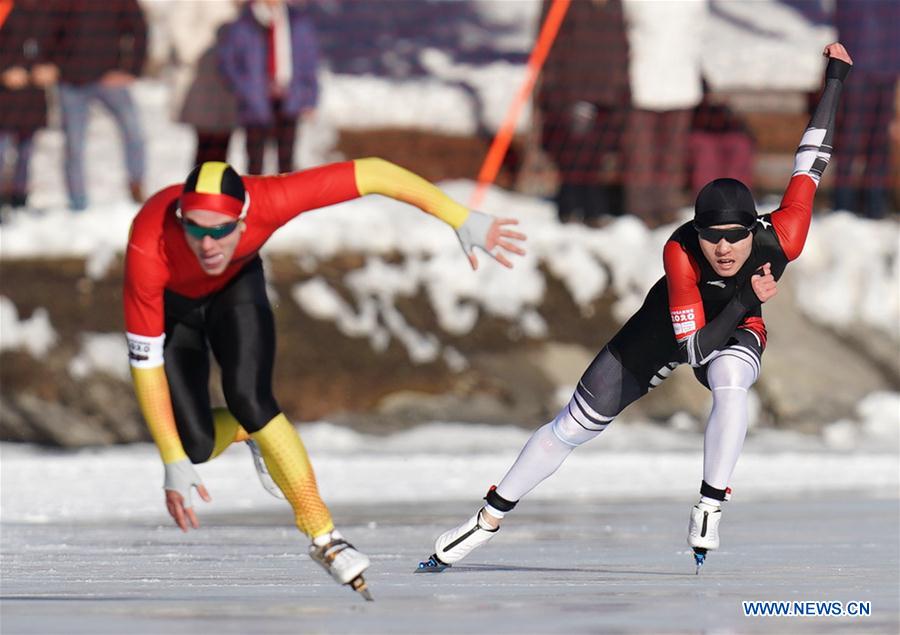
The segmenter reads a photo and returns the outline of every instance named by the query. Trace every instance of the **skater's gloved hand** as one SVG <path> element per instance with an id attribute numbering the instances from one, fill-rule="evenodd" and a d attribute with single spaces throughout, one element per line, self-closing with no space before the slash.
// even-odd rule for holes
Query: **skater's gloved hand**
<path id="1" fill-rule="evenodd" d="M 508 252 L 523 256 L 526 251 L 511 241 L 525 241 L 527 236 L 504 226 L 518 224 L 517 220 L 509 218 L 497 218 L 471 209 L 468 217 L 456 231 L 461 244 L 468 258 L 473 269 L 478 269 L 478 262 L 474 250 L 475 246 L 481 249 L 508 269 L 513 266 L 504 253 Z"/>
<path id="2" fill-rule="evenodd" d="M 771 272 L 771 264 L 767 262 L 757 272 L 752 275 L 750 283 L 755 294 L 761 303 L 764 303 L 773 297 L 777 294 L 777 284 Z"/>
<path id="3" fill-rule="evenodd" d="M 853 61 L 845 47 L 839 42 L 828 44 L 823 51 L 823 56 L 830 59 L 836 59 L 852 66 Z"/>
<path id="4" fill-rule="evenodd" d="M 188 531 L 187 521 L 195 529 L 199 528 L 199 523 L 193 509 L 191 490 L 194 486 L 203 500 L 208 503 L 211 498 L 189 459 L 186 458 L 176 462 L 165 464 L 165 478 L 164 485 L 167 510 L 176 523 L 184 532 Z"/>

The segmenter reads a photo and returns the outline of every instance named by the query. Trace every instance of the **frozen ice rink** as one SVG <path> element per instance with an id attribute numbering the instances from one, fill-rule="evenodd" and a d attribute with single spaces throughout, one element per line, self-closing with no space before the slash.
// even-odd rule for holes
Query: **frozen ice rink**
<path id="1" fill-rule="evenodd" d="M 475 503 L 339 505 L 334 508 L 337 524 L 374 562 L 367 577 L 376 601 L 368 604 L 350 590 L 336 586 L 308 557 L 286 509 L 204 515 L 202 530 L 185 535 L 170 526 L 146 521 L 4 523 L 2 527 L 2 634 L 291 633 L 585 633 L 898 632 L 900 506 L 895 498 L 869 498 L 844 492 L 832 498 L 825 494 L 795 499 L 730 502 L 722 523 L 723 549 L 710 555 L 699 577 L 684 542 L 690 501 L 580 502 L 571 506 L 542 500 L 524 502 L 491 544 L 448 572 L 413 574 L 418 561 L 429 554 L 434 536 L 472 513 Z M 742 600 L 870 601 L 869 617 L 743 617 Z"/>

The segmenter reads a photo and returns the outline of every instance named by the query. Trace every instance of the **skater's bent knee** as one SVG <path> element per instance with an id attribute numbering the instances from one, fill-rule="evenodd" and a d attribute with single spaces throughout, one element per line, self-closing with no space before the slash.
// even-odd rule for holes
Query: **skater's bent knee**
<path id="1" fill-rule="evenodd" d="M 184 450 L 192 464 L 199 464 L 204 463 L 210 459 L 213 453 L 214 447 L 214 439 L 210 437 L 203 437 L 201 438 L 183 442 Z"/>
<path id="2" fill-rule="evenodd" d="M 279 413 L 280 409 L 274 397 L 269 396 L 261 397 L 241 391 L 226 392 L 226 400 L 230 411 L 248 433 L 252 433 L 260 430 Z"/>
<path id="3" fill-rule="evenodd" d="M 552 424 L 552 428 L 554 433 L 559 440 L 568 445 L 575 447 L 579 446 L 599 435 L 607 426 L 608 422 L 598 424 L 591 422 L 586 425 L 573 416 L 572 409 L 575 405 L 571 402 L 557 415 Z"/>
<path id="4" fill-rule="evenodd" d="M 732 355 L 724 354 L 714 360 L 710 364 L 707 377 L 710 388 L 714 391 L 723 388 L 739 388 L 748 389 L 754 384 L 757 377 L 757 370 L 748 360 Z"/>

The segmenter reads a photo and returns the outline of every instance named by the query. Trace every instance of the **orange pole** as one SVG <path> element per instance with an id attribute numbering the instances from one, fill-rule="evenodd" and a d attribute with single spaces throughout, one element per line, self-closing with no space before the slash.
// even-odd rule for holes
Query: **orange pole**
<path id="1" fill-rule="evenodd" d="M 491 145 L 479 173 L 477 187 L 472 197 L 470 207 L 475 208 L 480 206 L 489 185 L 494 182 L 513 137 L 516 123 L 522 108 L 530 96 L 537 77 L 555 40 L 562 22 L 572 0 L 553 0 L 534 47 L 528 61 L 525 79 L 507 112 L 506 116 Z"/>
<path id="2" fill-rule="evenodd" d="M 0 0 L 0 27 L 2 27 L 6 20 L 6 19 L 13 8 L 13 0 Z"/>

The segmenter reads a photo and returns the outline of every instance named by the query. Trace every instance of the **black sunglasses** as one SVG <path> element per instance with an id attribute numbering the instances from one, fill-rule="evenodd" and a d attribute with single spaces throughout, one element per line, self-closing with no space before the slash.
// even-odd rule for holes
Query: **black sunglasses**
<path id="1" fill-rule="evenodd" d="M 701 239 L 711 243 L 716 244 L 724 238 L 729 243 L 734 244 L 748 237 L 751 232 L 751 228 L 745 227 L 741 227 L 726 229 L 702 228 L 694 225 Z"/>
<path id="2" fill-rule="evenodd" d="M 184 217 L 180 217 L 180 221 L 185 231 L 193 238 L 200 240 L 208 236 L 216 240 L 226 237 L 236 230 L 241 221 L 240 219 L 231 222 L 213 226 L 208 226 L 200 225 L 189 219 Z"/>

